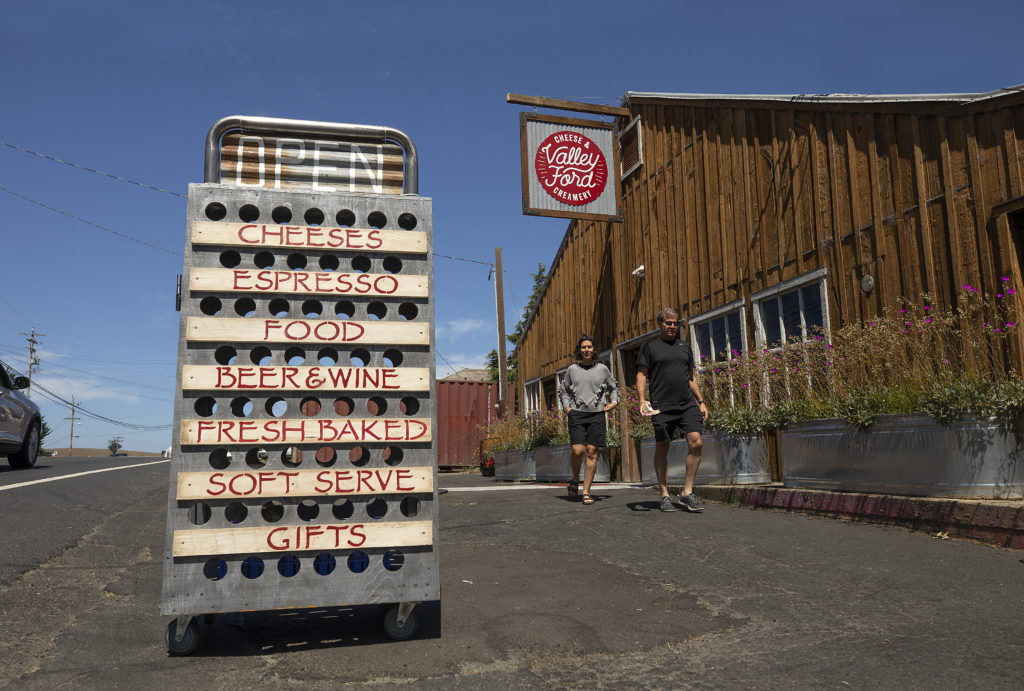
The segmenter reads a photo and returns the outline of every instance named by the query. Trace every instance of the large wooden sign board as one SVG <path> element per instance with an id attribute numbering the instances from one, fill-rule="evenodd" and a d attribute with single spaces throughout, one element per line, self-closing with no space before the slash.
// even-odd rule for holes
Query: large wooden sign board
<path id="1" fill-rule="evenodd" d="M 431 200 L 413 195 L 347 193 L 298 190 L 287 185 L 254 187 L 206 182 L 191 185 L 189 192 L 162 613 L 176 615 L 337 605 L 410 602 L 440 599 L 437 545 L 435 372 L 433 337 Z M 257 178 L 286 157 L 299 161 L 302 146 L 297 143 L 263 161 L 258 147 L 244 152 L 243 163 L 231 168 Z M 337 154 L 349 168 L 364 154 L 347 149 Z M 234 144 L 253 144 L 235 137 Z"/>

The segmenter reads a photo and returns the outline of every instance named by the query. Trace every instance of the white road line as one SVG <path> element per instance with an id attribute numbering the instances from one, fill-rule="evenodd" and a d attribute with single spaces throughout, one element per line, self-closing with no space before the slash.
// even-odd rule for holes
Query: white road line
<path id="1" fill-rule="evenodd" d="M 168 463 L 171 459 L 163 459 L 163 460 L 126 466 L 121 466 L 103 469 L 88 471 L 55 477 L 36 480 L 3 486 L 0 486 L 0 491 L 13 489 L 38 484 L 68 479 L 81 476 L 92 474 L 147 466 L 160 463 Z"/>
<path id="2" fill-rule="evenodd" d="M 566 490 L 565 483 L 557 484 L 538 484 L 510 483 L 508 484 L 483 486 L 475 487 L 455 487 L 441 488 L 451 492 L 467 492 L 490 491 L 540 489 L 557 489 L 563 492 Z M 613 484 L 596 484 L 592 486 L 592 490 L 643 489 L 643 485 L 638 484 L 618 483 Z M 580 492 L 582 493 L 582 482 Z"/>

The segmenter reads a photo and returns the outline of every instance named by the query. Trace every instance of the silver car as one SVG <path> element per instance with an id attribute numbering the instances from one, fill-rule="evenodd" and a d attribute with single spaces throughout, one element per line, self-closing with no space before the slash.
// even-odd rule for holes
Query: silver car
<path id="1" fill-rule="evenodd" d="M 35 464 L 40 446 L 41 416 L 40 410 L 35 403 L 19 390 L 29 387 L 29 378 L 21 376 L 14 376 L 3 363 L 0 363 L 0 455 L 7 455 L 11 468 L 28 468 Z"/>

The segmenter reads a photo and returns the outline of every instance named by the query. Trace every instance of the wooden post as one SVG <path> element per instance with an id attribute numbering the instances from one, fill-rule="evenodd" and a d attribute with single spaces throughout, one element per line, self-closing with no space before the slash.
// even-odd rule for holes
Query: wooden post
<path id="1" fill-rule="evenodd" d="M 498 338 L 498 362 L 500 386 L 501 415 L 507 414 L 509 406 L 509 385 L 506 355 L 506 338 L 504 316 L 503 283 L 502 279 L 503 275 L 501 253 L 501 247 L 495 247 L 495 283 Z"/>

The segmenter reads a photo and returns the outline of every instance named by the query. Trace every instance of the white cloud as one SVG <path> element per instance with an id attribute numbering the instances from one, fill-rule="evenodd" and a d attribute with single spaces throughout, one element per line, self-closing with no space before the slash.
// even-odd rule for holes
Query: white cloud
<path id="1" fill-rule="evenodd" d="M 32 380 L 48 391 L 70 401 L 72 394 L 78 403 L 86 400 L 109 399 L 114 399 L 132 402 L 140 401 L 138 397 L 106 386 L 101 383 L 84 379 L 61 377 L 51 377 L 38 375 Z"/>
<path id="2" fill-rule="evenodd" d="M 473 318 L 465 318 L 461 319 L 449 320 L 435 325 L 436 337 L 439 339 L 444 338 L 448 340 L 452 340 L 482 329 L 495 329 L 494 324 L 489 321 Z"/>
<path id="3" fill-rule="evenodd" d="M 437 378 L 444 378 L 464 368 L 483 369 L 486 355 L 474 354 L 445 354 L 444 359 L 436 357 L 436 370 Z"/>

